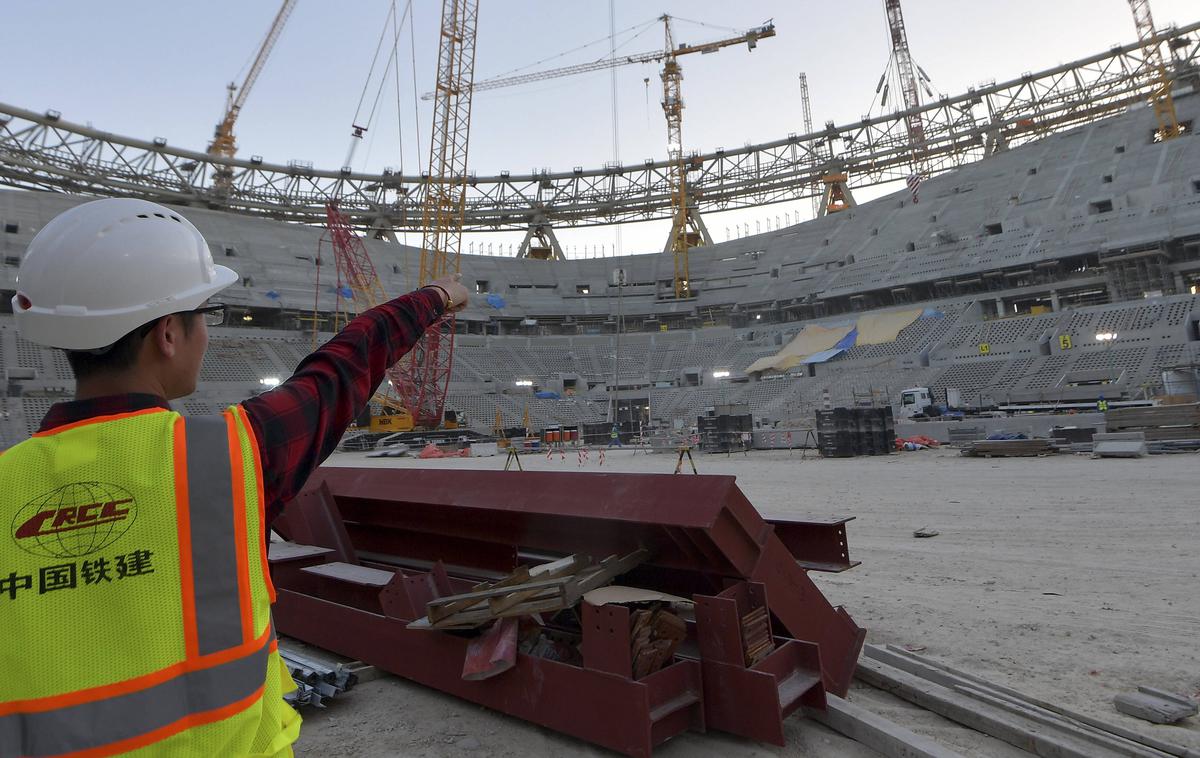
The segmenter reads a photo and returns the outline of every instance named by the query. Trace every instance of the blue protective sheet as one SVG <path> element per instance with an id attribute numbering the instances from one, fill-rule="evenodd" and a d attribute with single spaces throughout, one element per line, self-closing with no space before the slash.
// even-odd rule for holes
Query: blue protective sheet
<path id="1" fill-rule="evenodd" d="M 811 354 L 799 362 L 802 364 L 811 364 L 824 363 L 845 351 L 845 348 L 841 348 L 835 347 L 835 348 Z"/>

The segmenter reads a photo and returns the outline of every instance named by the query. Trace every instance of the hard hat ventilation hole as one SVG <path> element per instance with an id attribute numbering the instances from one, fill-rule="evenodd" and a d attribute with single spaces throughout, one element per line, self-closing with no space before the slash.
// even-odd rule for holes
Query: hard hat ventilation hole
<path id="1" fill-rule="evenodd" d="M 153 214 L 154 216 L 165 220 L 166 218 L 167 217 L 162 214 L 157 212 Z"/>
<path id="2" fill-rule="evenodd" d="M 170 218 L 175 221 L 179 223 L 182 223 L 182 219 L 178 216 L 172 215 Z"/>
<path id="3" fill-rule="evenodd" d="M 148 219 L 150 217 L 146 214 L 137 214 L 137 217 L 140 218 L 144 219 Z"/>

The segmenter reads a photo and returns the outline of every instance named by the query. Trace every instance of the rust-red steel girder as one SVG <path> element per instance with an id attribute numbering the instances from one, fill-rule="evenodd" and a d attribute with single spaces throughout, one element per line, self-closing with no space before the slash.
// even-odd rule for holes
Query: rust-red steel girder
<path id="1" fill-rule="evenodd" d="M 825 691 L 845 695 L 865 634 L 842 609 L 833 607 L 807 576 L 807 569 L 842 570 L 850 567 L 843 521 L 818 523 L 763 519 L 729 477 L 614 474 L 326 468 L 320 469 L 275 525 L 289 539 L 321 549 L 273 550 L 272 574 L 279 591 L 274 620 L 281 632 L 376 665 L 410 679 L 630 755 L 648 755 L 654 746 L 687 729 L 713 728 L 783 745 L 783 718 L 801 706 L 824 707 Z M 687 644 L 671 665 L 641 680 L 632 680 L 628 610 L 620 606 L 580 607 L 582 666 L 521 655 L 514 668 L 492 679 L 471 683 L 460 678 L 468 639 L 451 634 L 407 629 L 433 598 L 469 590 L 476 581 L 505 574 L 519 565 L 573 553 L 599 557 L 647 548 L 652 558 L 619 582 L 691 597 L 697 602 Z M 748 612 L 769 610 L 774 641 L 771 653 L 749 662 L 740 624 Z"/>

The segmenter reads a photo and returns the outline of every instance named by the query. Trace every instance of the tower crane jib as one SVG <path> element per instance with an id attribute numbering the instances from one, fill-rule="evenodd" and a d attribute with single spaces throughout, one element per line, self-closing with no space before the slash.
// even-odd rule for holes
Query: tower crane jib
<path id="1" fill-rule="evenodd" d="M 208 154 L 221 157 L 232 158 L 236 153 L 236 139 L 233 131 L 235 123 L 249 93 L 253 87 L 295 6 L 296 0 L 283 0 L 265 39 L 260 47 L 243 83 L 240 87 L 232 83 L 228 85 L 228 95 L 225 114 L 215 129 L 214 138 L 207 150 Z M 229 177 L 224 177 L 227 183 Z"/>

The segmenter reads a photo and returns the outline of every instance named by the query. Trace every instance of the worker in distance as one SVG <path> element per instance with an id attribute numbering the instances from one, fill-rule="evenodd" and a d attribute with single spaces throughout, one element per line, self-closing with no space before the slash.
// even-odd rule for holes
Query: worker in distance
<path id="1" fill-rule="evenodd" d="M 0 557 L 0 756 L 289 756 L 300 729 L 300 717 L 282 698 L 294 685 L 276 650 L 265 536 L 273 518 L 333 449 L 394 365 L 443 314 L 465 308 L 469 295 L 455 275 L 366 311 L 300 363 L 291 379 L 216 415 L 182 416 L 167 404 L 194 392 L 208 341 L 208 326 L 224 322 L 219 293 L 240 278 L 232 269 L 215 264 L 203 235 L 176 210 L 138 199 L 102 199 L 77 206 L 56 216 L 32 240 L 22 261 L 12 305 L 19 334 L 33 343 L 64 350 L 76 381 L 75 399 L 52 406 L 35 434 L 0 457 Z"/>

